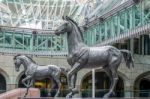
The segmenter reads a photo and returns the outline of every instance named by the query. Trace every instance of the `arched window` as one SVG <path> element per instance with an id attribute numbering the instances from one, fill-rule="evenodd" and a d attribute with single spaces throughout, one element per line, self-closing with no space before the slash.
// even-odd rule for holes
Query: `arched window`
<path id="1" fill-rule="evenodd" d="M 95 92 L 95 96 L 98 97 L 103 97 L 105 93 L 109 91 L 110 83 L 109 77 L 107 76 L 105 72 L 96 72 L 95 75 L 95 88 L 96 88 Z M 92 97 L 92 75 L 91 73 L 87 76 L 84 77 L 86 78 L 83 78 L 81 89 L 82 89 L 82 97 Z M 114 97 L 123 97 L 124 95 L 124 85 L 123 80 L 120 76 L 115 90 L 115 92 L 116 96 Z"/>
<path id="2" fill-rule="evenodd" d="M 143 73 L 137 77 L 136 81 L 135 79 L 134 87 L 135 93 L 134 91 L 134 96 L 137 97 L 150 97 L 150 72 L 147 72 Z"/>
<path id="3" fill-rule="evenodd" d="M 6 91 L 6 81 L 3 75 L 0 74 L 0 93 L 2 93 Z"/>

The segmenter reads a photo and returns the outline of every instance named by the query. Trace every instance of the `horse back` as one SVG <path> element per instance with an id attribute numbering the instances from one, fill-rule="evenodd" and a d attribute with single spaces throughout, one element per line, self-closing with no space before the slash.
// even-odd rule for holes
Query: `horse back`
<path id="1" fill-rule="evenodd" d="M 113 59 L 111 58 L 119 56 L 117 55 L 120 51 L 114 47 L 112 46 L 103 46 L 101 47 L 90 47 L 89 54 L 88 63 L 89 67 L 90 65 L 99 66 L 104 66 L 108 64 L 109 64 L 109 62 Z"/>
<path id="2" fill-rule="evenodd" d="M 104 63 L 107 63 L 109 55 L 108 51 L 104 50 L 106 49 L 101 49 L 98 47 L 91 47 L 89 51 L 88 64 L 89 65 L 104 65 Z"/>
<path id="3" fill-rule="evenodd" d="M 46 65 L 44 66 L 38 66 L 37 71 L 36 69 L 35 76 L 36 76 L 40 78 L 43 77 L 41 78 L 51 76 L 52 77 L 61 72 L 60 68 L 54 65 Z"/>

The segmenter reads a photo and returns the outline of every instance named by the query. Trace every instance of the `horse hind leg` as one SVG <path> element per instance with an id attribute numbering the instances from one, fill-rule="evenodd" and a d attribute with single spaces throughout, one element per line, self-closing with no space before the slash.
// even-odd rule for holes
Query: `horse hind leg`
<path id="1" fill-rule="evenodd" d="M 114 95 L 114 91 L 117 83 L 118 82 L 118 78 L 117 69 L 120 63 L 116 64 L 116 63 L 112 64 L 111 64 L 109 69 L 106 69 L 109 71 L 109 75 L 111 78 L 111 85 L 108 93 L 104 95 L 104 98 L 107 98 L 113 95 Z"/>
<path id="2" fill-rule="evenodd" d="M 110 71 L 109 67 L 105 67 L 104 70 L 108 77 L 109 77 L 110 81 L 113 82 L 113 78 L 111 70 Z M 112 88 L 112 83 L 111 83 L 110 88 Z"/>
<path id="3" fill-rule="evenodd" d="M 59 81 L 60 76 L 57 76 L 53 78 L 57 84 L 58 86 L 57 93 L 56 91 L 55 97 L 58 97 L 60 92 L 61 84 L 60 79 Z"/>
<path id="4" fill-rule="evenodd" d="M 48 93 L 48 96 L 51 97 L 52 97 L 52 94 L 56 85 L 56 83 L 54 79 L 49 77 L 49 78 L 52 82 L 51 81 L 52 85 L 51 89 Z"/>

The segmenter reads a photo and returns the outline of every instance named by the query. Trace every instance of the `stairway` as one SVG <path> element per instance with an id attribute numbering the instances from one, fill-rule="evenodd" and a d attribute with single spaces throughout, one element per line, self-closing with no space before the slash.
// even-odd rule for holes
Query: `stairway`
<path id="1" fill-rule="evenodd" d="M 0 94 L 0 99 L 18 99 L 19 97 L 23 97 L 26 91 L 26 88 L 16 88 L 18 89 L 11 90 L 4 93 Z M 40 90 L 36 88 L 30 88 L 28 93 L 27 98 L 40 97 Z"/>

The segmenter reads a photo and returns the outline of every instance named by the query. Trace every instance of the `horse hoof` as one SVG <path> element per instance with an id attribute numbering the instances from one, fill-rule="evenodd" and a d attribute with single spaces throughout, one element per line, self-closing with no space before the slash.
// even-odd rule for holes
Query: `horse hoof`
<path id="1" fill-rule="evenodd" d="M 108 93 L 103 96 L 104 99 L 108 99 L 107 98 L 115 96 L 115 92 L 111 92 L 113 93 Z"/>
<path id="2" fill-rule="evenodd" d="M 66 99 L 68 99 L 72 98 L 72 96 L 66 96 Z"/>
<path id="3" fill-rule="evenodd" d="M 49 97 L 51 97 L 52 96 L 50 92 L 46 95 Z"/>
<path id="4" fill-rule="evenodd" d="M 26 98 L 27 95 L 22 96 L 25 98 Z"/>
<path id="5" fill-rule="evenodd" d="M 108 99 L 110 97 L 108 95 L 104 95 L 103 98 L 104 99 Z"/>
<path id="6" fill-rule="evenodd" d="M 72 89 L 72 91 L 75 95 L 75 93 L 79 93 L 80 92 L 76 89 Z"/>
<path id="7" fill-rule="evenodd" d="M 108 99 L 110 96 L 110 94 L 108 93 L 104 95 L 103 98 L 104 99 Z"/>
<path id="8" fill-rule="evenodd" d="M 70 94 L 69 93 L 66 97 L 67 99 L 72 98 L 72 95 Z"/>
<path id="9" fill-rule="evenodd" d="M 112 92 L 111 97 L 112 95 L 112 97 L 116 95 L 115 92 Z"/>

